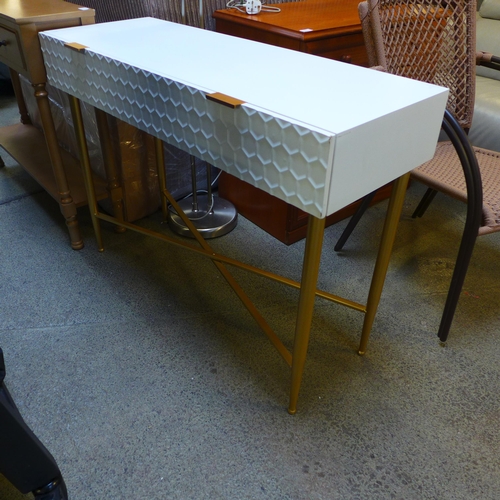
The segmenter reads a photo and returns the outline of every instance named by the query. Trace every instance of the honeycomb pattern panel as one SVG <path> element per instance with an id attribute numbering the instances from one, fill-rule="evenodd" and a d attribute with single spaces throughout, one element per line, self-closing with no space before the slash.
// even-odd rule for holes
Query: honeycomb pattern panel
<path id="1" fill-rule="evenodd" d="M 41 33 L 41 42 L 49 82 L 57 88 L 179 148 L 317 217 L 325 217 L 328 189 L 327 181 L 329 160 L 334 141 L 333 137 L 255 108 L 249 104 L 233 109 L 206 99 L 205 92 L 176 81 L 89 51 L 82 53 L 66 47 L 63 42 Z"/>

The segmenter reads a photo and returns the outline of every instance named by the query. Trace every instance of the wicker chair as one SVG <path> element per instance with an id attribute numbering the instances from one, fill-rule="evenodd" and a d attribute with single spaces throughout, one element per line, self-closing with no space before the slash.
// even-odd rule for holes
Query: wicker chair
<path id="1" fill-rule="evenodd" d="M 476 2 L 468 0 L 369 0 L 359 4 L 359 12 L 369 59 L 370 65 L 398 75 L 448 87 L 450 93 L 443 127 L 450 140 L 438 143 L 434 159 L 412 171 L 412 177 L 428 186 L 427 191 L 412 217 L 421 217 L 438 190 L 468 204 L 466 225 L 438 333 L 441 343 L 446 342 L 477 236 L 500 231 L 500 153 L 471 147 L 466 134 L 471 125 L 474 103 L 475 75 L 474 67 L 477 63 L 500 70 L 500 58 L 484 53 L 475 53 L 475 40 Z M 370 193 L 363 201 L 358 211 L 352 218 L 335 247 L 336 251 L 341 250 L 345 242 L 373 198 L 374 193 Z M 362 338 L 360 351 L 364 352 L 369 338 Z"/>

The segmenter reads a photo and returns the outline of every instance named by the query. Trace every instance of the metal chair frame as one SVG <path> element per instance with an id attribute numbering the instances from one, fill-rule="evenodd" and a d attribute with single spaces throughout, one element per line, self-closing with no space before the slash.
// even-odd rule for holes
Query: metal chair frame
<path id="1" fill-rule="evenodd" d="M 476 240 L 482 220 L 482 213 L 483 195 L 481 174 L 476 155 L 467 135 L 467 118 L 460 122 L 448 109 L 444 115 L 442 128 L 452 143 L 460 161 L 465 178 L 467 197 L 467 216 L 456 262 L 438 332 L 438 336 L 442 344 L 446 342 L 448 337 Z M 375 196 L 375 191 L 365 196 L 343 232 L 334 248 L 335 251 L 341 251 L 350 235 Z M 371 63 L 378 64 L 374 48 L 372 19 L 362 19 L 364 35 L 368 46 Z M 500 70 L 500 57 L 479 51 L 476 55 L 476 63 L 493 69 Z M 415 218 L 423 215 L 438 192 L 430 186 L 412 215 Z M 360 6 L 360 18 L 365 12 L 367 3 L 363 2 Z M 475 34 L 474 25 L 468 28 Z M 364 339 L 365 347 L 368 339 Z"/>

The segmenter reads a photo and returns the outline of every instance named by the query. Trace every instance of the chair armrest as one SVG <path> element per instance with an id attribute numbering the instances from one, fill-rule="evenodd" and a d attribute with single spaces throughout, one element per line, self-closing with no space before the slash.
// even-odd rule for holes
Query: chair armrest
<path id="1" fill-rule="evenodd" d="M 496 70 L 500 70 L 500 57 L 484 51 L 476 51 L 476 65 L 484 66 Z"/>
<path id="2" fill-rule="evenodd" d="M 484 18 L 477 12 L 476 21 L 476 51 L 493 54 L 500 54 L 500 20 L 487 18 Z M 476 67 L 476 74 L 485 77 L 500 80 L 500 73 L 497 71 L 482 64 L 478 64 Z"/>

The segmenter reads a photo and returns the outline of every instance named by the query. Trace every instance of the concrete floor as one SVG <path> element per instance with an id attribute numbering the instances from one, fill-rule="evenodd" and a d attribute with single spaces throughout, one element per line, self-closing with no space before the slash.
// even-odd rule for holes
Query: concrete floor
<path id="1" fill-rule="evenodd" d="M 0 345 L 4 351 L 7 368 L 6 383 L 27 423 L 52 453 L 62 470 L 72 500 L 135 499 L 290 499 L 294 500 L 405 499 L 500 499 L 500 343 L 500 235 L 479 238 L 447 346 L 440 347 L 436 334 L 464 221 L 464 205 L 439 195 L 422 220 L 409 217 L 424 188 L 414 183 L 408 192 L 390 269 L 366 356 L 356 355 L 363 315 L 318 299 L 297 415 L 287 414 L 289 369 L 209 261 L 134 233 L 116 234 L 104 224 L 105 253 L 98 253 L 87 209 L 78 210 L 86 248 L 73 252 L 58 206 L 14 161 L 2 152 L 7 165 L 0 173 Z M 346 222 L 339 223 L 326 231 L 319 286 L 361 302 L 365 300 L 386 204 L 382 203 L 368 211 L 341 255 L 332 249 Z M 241 217 L 232 234 L 213 241 L 214 246 L 237 258 L 299 278 L 303 242 L 286 247 Z M 287 346 L 291 346 L 297 292 L 240 271 L 235 274 Z M 12 97 L 0 97 L 1 124 L 18 121 Z M 0 499 L 31 498 L 19 495 L 0 475 Z M 152 227 L 161 222 L 157 213 L 140 223 Z"/>

